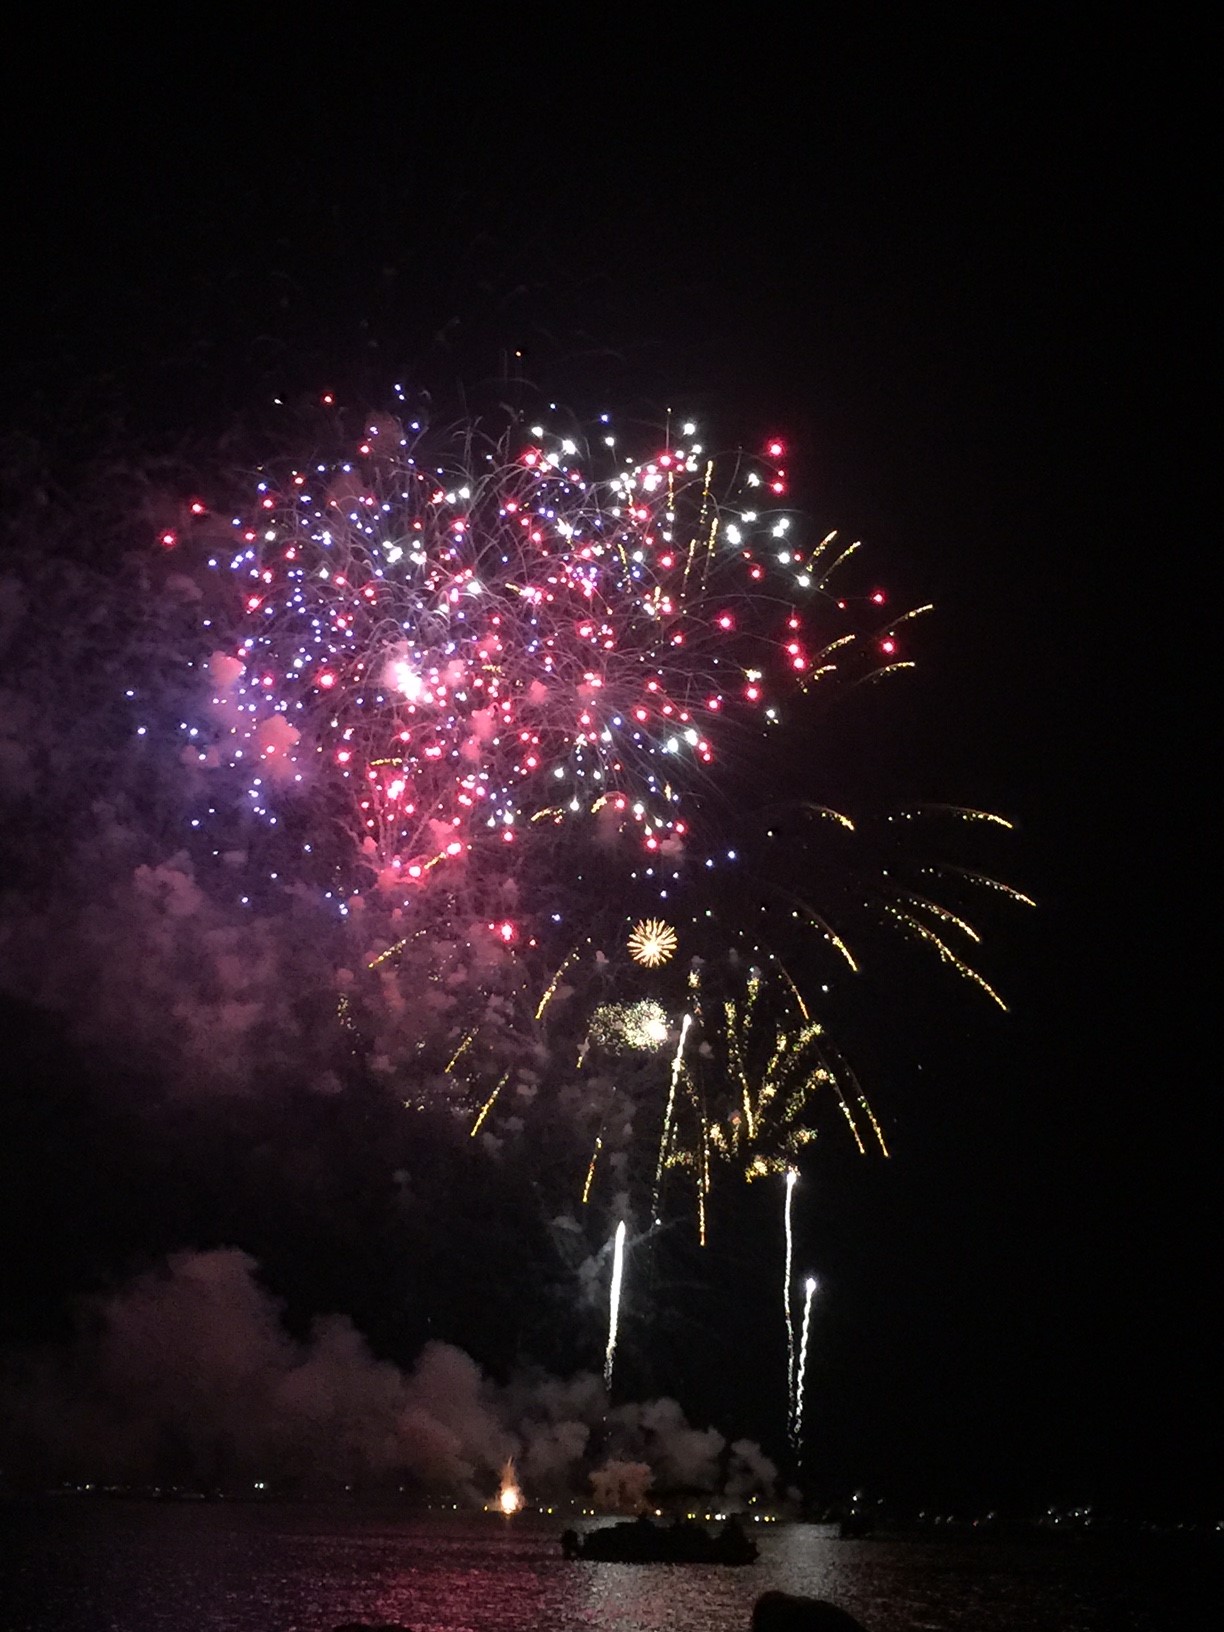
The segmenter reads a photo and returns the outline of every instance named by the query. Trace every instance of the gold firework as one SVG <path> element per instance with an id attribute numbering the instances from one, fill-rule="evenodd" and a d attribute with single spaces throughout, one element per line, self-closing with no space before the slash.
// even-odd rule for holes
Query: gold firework
<path id="1" fill-rule="evenodd" d="M 657 967 L 669 960 L 675 953 L 678 943 L 677 935 L 673 928 L 660 919 L 648 919 L 638 923 L 631 932 L 627 945 L 633 959 L 648 968 Z"/>

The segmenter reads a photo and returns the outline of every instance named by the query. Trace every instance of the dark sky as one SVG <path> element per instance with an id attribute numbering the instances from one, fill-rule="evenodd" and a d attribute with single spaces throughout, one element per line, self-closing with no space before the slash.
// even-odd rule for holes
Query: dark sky
<path id="1" fill-rule="evenodd" d="M 1201 796 L 1174 753 L 1187 682 L 1173 679 L 1166 624 L 1186 621 L 1187 548 L 1171 474 L 1202 378 L 1192 294 L 1200 144 L 1189 40 L 1098 31 L 1057 18 L 945 22 L 811 15 L 800 39 L 784 11 L 719 27 L 708 21 L 526 14 L 488 41 L 474 21 L 416 27 L 338 11 L 321 23 L 162 40 L 118 33 L 13 55 L 7 344 L 14 348 L 4 424 L 67 440 L 115 407 L 136 446 L 212 434 L 277 394 L 329 386 L 361 394 L 414 378 L 443 393 L 517 366 L 569 402 L 689 405 L 740 434 L 784 432 L 815 520 L 862 535 L 888 581 L 940 608 L 921 676 L 900 708 L 879 777 L 900 773 L 915 791 L 1004 809 L 1021 828 L 1006 870 L 1042 902 L 1037 918 L 997 930 L 992 964 L 1014 1007 L 1005 1021 L 905 999 L 880 1028 L 914 1035 L 913 1067 L 887 1090 L 897 1155 L 886 1170 L 838 1174 L 808 1215 L 808 1245 L 846 1299 L 830 1353 L 832 1437 L 846 1475 L 920 1486 L 924 1456 L 989 1495 L 991 1467 L 1026 1492 L 1210 1506 L 1212 1221 L 1201 1075 L 1207 1055 L 1182 912 L 1191 894 L 1184 809 Z"/>

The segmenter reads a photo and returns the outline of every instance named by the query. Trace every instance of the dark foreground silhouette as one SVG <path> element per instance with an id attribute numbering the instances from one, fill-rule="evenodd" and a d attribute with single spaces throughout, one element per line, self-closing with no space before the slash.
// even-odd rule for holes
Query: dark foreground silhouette
<path id="1" fill-rule="evenodd" d="M 823 1600 L 795 1596 L 777 1591 L 767 1591 L 757 1600 L 752 1617 L 751 1632 L 867 1632 L 861 1623 L 845 1611 Z"/>
<path id="2" fill-rule="evenodd" d="M 737 1520 L 732 1517 L 718 1534 L 712 1534 L 699 1524 L 677 1520 L 668 1526 L 657 1526 L 645 1517 L 594 1530 L 583 1536 L 568 1528 L 561 1537 L 563 1555 L 568 1559 L 606 1562 L 746 1565 L 754 1562 L 758 1555 L 757 1545 L 745 1535 Z"/>

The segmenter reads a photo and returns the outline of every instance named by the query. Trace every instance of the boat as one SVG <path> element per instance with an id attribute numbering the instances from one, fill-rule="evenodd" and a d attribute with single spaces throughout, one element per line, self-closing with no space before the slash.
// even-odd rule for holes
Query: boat
<path id="1" fill-rule="evenodd" d="M 715 1535 L 694 1522 L 677 1520 L 666 1526 L 658 1526 L 645 1516 L 637 1519 L 595 1529 L 581 1535 L 569 1528 L 561 1537 L 563 1556 L 568 1559 L 603 1562 L 744 1565 L 756 1562 L 759 1548 L 744 1532 L 734 1517 Z"/>

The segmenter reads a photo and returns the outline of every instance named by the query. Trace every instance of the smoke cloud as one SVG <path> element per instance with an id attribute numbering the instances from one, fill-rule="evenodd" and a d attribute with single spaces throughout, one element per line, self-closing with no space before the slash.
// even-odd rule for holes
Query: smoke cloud
<path id="1" fill-rule="evenodd" d="M 653 1478 L 649 1463 L 613 1459 L 590 1474 L 591 1490 L 596 1506 L 607 1511 L 639 1513 L 646 1509 Z"/>
<path id="2" fill-rule="evenodd" d="M 32 1478 L 93 1483 L 150 1481 L 194 1487 L 324 1488 L 398 1485 L 478 1502 L 491 1497 L 507 1459 L 513 1457 L 529 1500 L 591 1488 L 600 1506 L 621 1511 L 640 1510 L 648 1491 L 727 1489 L 733 1495 L 772 1484 L 772 1465 L 751 1442 L 737 1441 L 726 1464 L 723 1435 L 691 1426 L 677 1402 L 665 1398 L 609 1411 L 600 1380 L 585 1373 L 566 1379 L 528 1372 L 498 1386 L 463 1351 L 446 1343 L 429 1342 L 408 1371 L 376 1356 L 346 1316 L 317 1318 L 302 1338 L 288 1333 L 278 1303 L 260 1284 L 254 1259 L 235 1249 L 178 1253 L 106 1295 L 79 1304 L 74 1338 L 59 1348 L 10 1356 L 0 1375 L 0 1402 L 7 1427 L 6 1461 Z"/>

